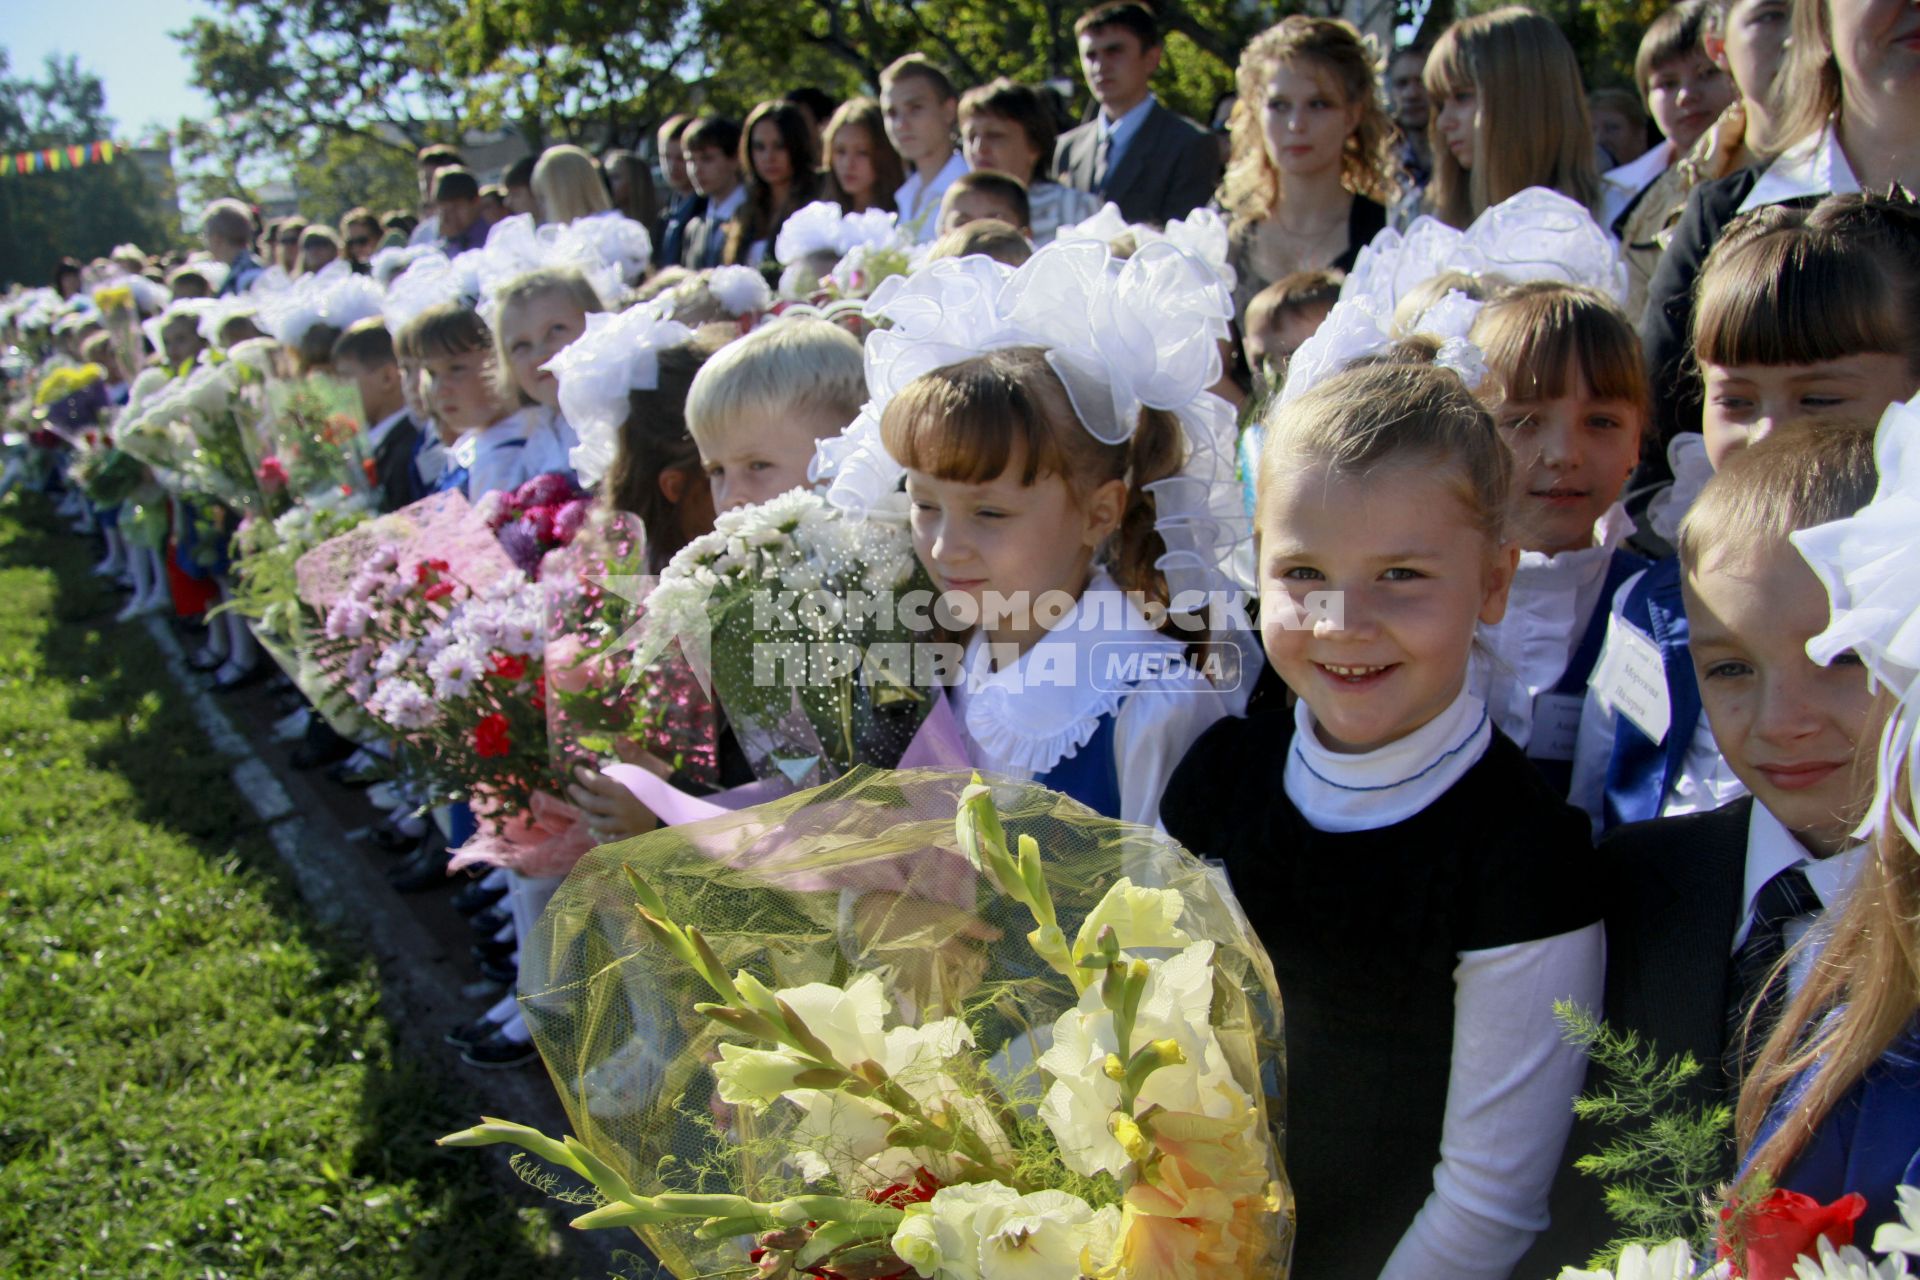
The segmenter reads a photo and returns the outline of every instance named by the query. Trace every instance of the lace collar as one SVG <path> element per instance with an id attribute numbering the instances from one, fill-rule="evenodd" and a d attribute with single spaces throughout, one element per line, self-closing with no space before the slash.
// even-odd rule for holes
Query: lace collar
<path id="1" fill-rule="evenodd" d="M 1437 717 L 1405 737 L 1365 753 L 1339 753 L 1326 748 L 1317 737 L 1311 710 L 1304 699 L 1295 704 L 1295 730 L 1284 770 L 1286 795 L 1314 828 L 1332 833 L 1376 829 L 1404 821 L 1427 808 L 1457 782 L 1483 756 L 1491 741 L 1492 728 L 1485 702 L 1464 688 Z"/>
<path id="2" fill-rule="evenodd" d="M 1015 662 L 992 671 L 983 637 L 977 631 L 966 648 L 963 683 L 954 689 L 954 700 L 967 736 L 985 753 L 984 766 L 1039 775 L 1073 755 L 1093 737 L 1103 716 L 1116 712 L 1134 686 L 1147 682 L 1139 656 L 1178 652 L 1179 643 L 1154 631 L 1142 612 L 1104 569 L 1097 569 L 1070 614 Z"/>

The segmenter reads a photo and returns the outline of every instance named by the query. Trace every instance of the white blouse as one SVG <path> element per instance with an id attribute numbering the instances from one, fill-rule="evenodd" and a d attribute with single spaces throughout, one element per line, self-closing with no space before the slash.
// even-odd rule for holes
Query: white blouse
<path id="1" fill-rule="evenodd" d="M 1114 748 L 1123 820 L 1155 826 L 1161 797 L 1170 775 L 1199 735 L 1214 722 L 1238 711 L 1242 697 L 1217 689 L 1185 663 L 1183 644 L 1156 631 L 1105 570 L 1097 570 L 1073 610 L 1017 660 L 994 671 L 984 638 L 977 630 L 965 649 L 963 675 L 948 692 L 972 766 L 1024 781 L 1043 775 L 1091 741 L 1103 716 L 1114 714 Z"/>
<path id="2" fill-rule="evenodd" d="M 1594 612 L 1603 606 L 1601 595 L 1612 554 L 1632 530 L 1632 520 L 1617 503 L 1597 522 L 1595 546 L 1556 554 L 1523 551 L 1501 623 L 1480 626 L 1477 643 L 1469 665 L 1468 686 L 1485 701 L 1497 727 L 1524 750 L 1532 742 L 1536 699 L 1559 683 Z"/>
<path id="3" fill-rule="evenodd" d="M 557 409 L 535 404 L 522 407 L 517 414 L 528 426 L 523 464 L 526 479 L 549 472 L 561 472 L 572 478 L 576 475 L 570 459 L 571 450 L 579 443 L 578 436 Z"/>
<path id="4" fill-rule="evenodd" d="M 1548 1196 L 1573 1118 L 1570 1104 L 1584 1080 L 1585 1055 L 1565 1042 L 1553 1013 L 1554 1001 L 1566 998 L 1595 1011 L 1601 1007 L 1604 926 L 1597 923 L 1559 936 L 1460 954 L 1454 977 L 1456 996 L 1450 1080 L 1434 1189 L 1390 1258 L 1380 1280 L 1504 1280 L 1548 1219 Z M 1404 820 L 1438 798 L 1483 756 L 1491 740 L 1487 708 L 1464 688 L 1444 713 L 1406 738 L 1370 752 L 1341 755 L 1319 746 L 1305 701 L 1296 705 L 1296 730 L 1283 781 L 1289 798 L 1313 827 L 1331 831 L 1375 829 Z"/>

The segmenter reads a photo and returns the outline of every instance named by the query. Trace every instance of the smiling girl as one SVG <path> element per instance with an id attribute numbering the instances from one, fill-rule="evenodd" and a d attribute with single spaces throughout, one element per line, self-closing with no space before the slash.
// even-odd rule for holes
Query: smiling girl
<path id="1" fill-rule="evenodd" d="M 1237 274 L 1236 315 L 1269 283 L 1300 270 L 1349 269 L 1360 248 L 1387 224 L 1387 204 L 1396 194 L 1392 123 L 1377 98 L 1375 57 L 1352 26 L 1342 21 L 1294 15 L 1257 37 L 1242 57 L 1237 74 L 1239 95 L 1231 117 L 1232 156 L 1222 188 L 1222 202 L 1232 215 L 1229 258 Z"/>
<path id="2" fill-rule="evenodd" d="M 1467 683 L 1476 626 L 1501 619 L 1518 552 L 1507 526 L 1515 463 L 1488 414 L 1451 371 L 1391 362 L 1338 374 L 1269 414 L 1255 519 L 1263 640 L 1268 662 L 1299 698 L 1291 708 L 1272 703 L 1207 731 L 1175 772 L 1161 807 L 1166 828 L 1199 856 L 1222 859 L 1288 993 L 1288 1167 L 1299 1209 L 1294 1273 L 1346 1280 L 1503 1280 L 1546 1219 L 1547 1193 L 1571 1120 L 1582 1058 L 1560 1040 L 1553 1001 L 1598 1002 L 1601 929 L 1576 884 L 1588 847 L 1583 823 L 1540 779 Z M 1315 615 L 1314 596 L 1339 592 L 1343 616 Z"/>
<path id="3" fill-rule="evenodd" d="M 1459 22 L 1442 33 L 1426 63 L 1423 80 L 1434 109 L 1429 124 L 1435 171 L 1426 192 L 1427 211 L 1453 226 L 1464 228 L 1483 210 L 1528 187 L 1543 185 L 1575 200 L 1598 214 L 1603 194 L 1581 74 L 1575 54 L 1557 24 L 1523 7 L 1509 6 Z"/>
<path id="4" fill-rule="evenodd" d="M 1498 724 L 1565 795 L 1589 678 L 1598 660 L 1612 597 L 1647 561 L 1620 549 L 1633 524 L 1618 500 L 1639 458 L 1650 399 L 1635 333 L 1615 305 L 1590 288 L 1540 281 L 1505 290 L 1482 309 L 1471 334 L 1485 352 L 1496 423 L 1516 462 L 1514 533 L 1522 553 L 1505 620 L 1482 630 L 1487 655 L 1476 663 L 1476 684 Z"/>
<path id="5" fill-rule="evenodd" d="M 972 764 L 981 770 L 1040 781 L 1103 814 L 1151 824 L 1169 772 L 1202 730 L 1229 710 L 1229 700 L 1197 673 L 1139 674 L 1179 667 L 1183 643 L 1159 633 L 1144 615 L 1142 604 L 1167 602 L 1156 562 L 1164 553 L 1148 486 L 1179 471 L 1182 428 L 1166 411 L 1145 410 L 1127 443 L 1103 444 L 1081 421 L 1043 350 L 1012 346 L 935 370 L 911 382 L 887 405 L 881 425 L 886 451 L 906 469 L 914 548 L 943 600 L 936 617 L 967 634 L 962 678 L 949 691 Z M 1112 667 L 1109 656 L 1136 659 Z"/>
<path id="6" fill-rule="evenodd" d="M 577 270 L 550 267 L 529 273 L 510 282 L 496 294 L 494 374 L 503 400 L 521 405 L 519 416 L 527 431 L 522 464 L 523 478 L 554 471 L 573 474 L 569 456 L 578 439 L 559 409 L 559 383 L 546 364 L 584 333 L 587 314 L 605 309 L 592 285 Z"/>

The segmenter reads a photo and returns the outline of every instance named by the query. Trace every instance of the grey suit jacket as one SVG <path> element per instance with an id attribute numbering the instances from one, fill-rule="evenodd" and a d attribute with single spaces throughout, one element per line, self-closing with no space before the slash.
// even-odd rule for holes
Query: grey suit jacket
<path id="1" fill-rule="evenodd" d="M 1217 142 L 1204 128 L 1156 102 L 1122 154 L 1118 168 L 1108 178 L 1102 198 L 1117 204 L 1127 221 L 1161 224 L 1184 216 L 1210 201 L 1222 175 Z M 1057 141 L 1053 167 L 1057 181 L 1083 191 L 1095 191 L 1094 175 L 1098 138 L 1098 121 L 1091 121 L 1066 132 Z"/>

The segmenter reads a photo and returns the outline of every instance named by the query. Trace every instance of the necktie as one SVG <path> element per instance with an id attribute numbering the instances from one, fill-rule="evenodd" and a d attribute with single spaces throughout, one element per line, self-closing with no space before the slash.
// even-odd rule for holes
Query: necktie
<path id="1" fill-rule="evenodd" d="M 1109 174 L 1109 161 L 1112 139 L 1111 131 L 1102 130 L 1098 136 L 1094 165 L 1093 184 L 1092 191 L 1097 194 L 1104 194 Z"/>
<path id="2" fill-rule="evenodd" d="M 1786 998 L 1786 975 L 1768 980 L 1786 951 L 1785 926 L 1792 920 L 1818 913 L 1823 906 L 1801 867 L 1793 866 L 1776 873 L 1762 888 L 1755 901 L 1751 927 L 1734 957 L 1732 988 L 1728 1011 L 1728 1062 L 1737 1080 L 1772 1029 Z M 1748 1008 L 1757 1009 L 1750 1042 L 1742 1043 Z"/>

